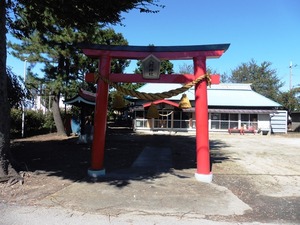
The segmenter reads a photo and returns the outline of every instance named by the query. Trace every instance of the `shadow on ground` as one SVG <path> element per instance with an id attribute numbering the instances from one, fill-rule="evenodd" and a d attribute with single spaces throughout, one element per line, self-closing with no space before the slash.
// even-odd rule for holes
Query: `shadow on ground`
<path id="1" fill-rule="evenodd" d="M 164 173 L 171 173 L 175 170 L 180 170 L 196 168 L 196 151 L 195 136 L 188 136 L 152 134 L 138 134 L 126 129 L 107 129 L 105 152 L 105 162 L 106 176 L 98 181 L 101 182 L 107 182 L 120 188 L 129 184 L 131 180 L 146 180 L 160 177 Z M 77 138 L 73 137 L 65 140 L 31 140 L 14 141 L 12 145 L 12 152 L 13 156 L 18 163 L 18 170 L 27 171 L 36 173 L 45 173 L 49 176 L 56 176 L 61 178 L 79 182 L 96 182 L 87 177 L 87 171 L 90 165 L 91 155 L 91 145 L 87 144 L 77 144 Z M 170 149 L 171 153 L 170 165 L 159 165 L 159 163 L 153 163 L 153 167 L 141 168 L 135 168 L 131 167 L 134 162 L 146 146 L 150 146 L 160 149 Z M 222 152 L 222 148 L 226 147 L 225 143 L 219 140 L 210 141 L 211 155 L 211 163 L 221 163 L 231 158 Z M 185 178 L 185 176 L 180 176 L 180 178 Z"/>
<path id="2" fill-rule="evenodd" d="M 210 140 L 210 149 L 211 161 L 211 165 L 218 163 L 222 163 L 223 161 L 232 160 L 231 156 L 228 155 L 228 153 L 226 153 L 223 151 L 221 150 L 227 147 L 229 147 L 224 141 L 218 140 Z"/>

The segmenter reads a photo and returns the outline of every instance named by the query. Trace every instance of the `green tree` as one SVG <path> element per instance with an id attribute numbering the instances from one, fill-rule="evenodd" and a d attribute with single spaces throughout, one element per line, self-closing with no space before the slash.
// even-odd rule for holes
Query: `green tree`
<path id="1" fill-rule="evenodd" d="M 12 0 L 12 5 L 11 7 L 14 13 L 14 18 L 11 18 L 11 26 L 15 33 L 21 36 L 29 36 L 37 30 L 42 33 L 55 32 L 56 28 L 53 25 L 53 18 L 56 17 L 57 26 L 76 29 L 82 31 L 88 32 L 89 29 L 97 24 L 105 25 L 110 24 L 120 24 L 123 18 L 121 15 L 122 12 L 129 12 L 129 10 L 136 9 L 143 13 L 158 13 L 160 9 L 165 7 L 159 4 L 157 0 L 133 0 L 111 1 L 105 1 L 83 0 L 85 1 L 71 0 L 67 1 L 63 0 L 45 0 L 42 2 L 35 0 Z"/>
<path id="2" fill-rule="evenodd" d="M 8 82 L 7 86 L 8 90 L 8 97 L 10 108 L 21 108 L 22 106 L 26 104 L 25 98 L 26 99 L 30 97 L 30 95 L 26 88 L 25 90 L 22 86 L 22 81 L 12 72 L 11 68 L 7 68 Z"/>
<path id="3" fill-rule="evenodd" d="M 220 77 L 221 81 L 219 82 L 224 83 L 230 83 L 230 81 L 231 83 L 230 78 L 227 73 L 224 73 L 220 75 Z"/>
<path id="4" fill-rule="evenodd" d="M 278 100 L 278 102 L 282 105 L 287 109 L 289 113 L 296 111 L 300 111 L 300 99 L 299 95 L 300 91 L 300 88 L 294 88 L 288 91 L 284 92 L 283 92 L 279 95 Z"/>
<path id="5" fill-rule="evenodd" d="M 9 122 L 10 108 L 9 108 L 7 83 L 6 62 L 7 55 L 6 40 L 7 24 L 11 28 L 18 37 L 28 37 L 36 31 L 42 33 L 47 32 L 51 32 L 52 26 L 50 18 L 57 17 L 58 27 L 70 27 L 78 30 L 85 31 L 96 24 L 100 23 L 104 24 L 111 23 L 121 23 L 121 12 L 127 12 L 132 9 L 138 9 L 142 12 L 151 13 L 155 13 L 159 10 L 151 10 L 152 6 L 159 8 L 163 7 L 158 5 L 152 0 L 134 0 L 112 1 L 95 1 L 89 0 L 81 1 L 69 0 L 71 1 L 55 0 L 46 0 L 42 2 L 35 0 L 2 0 L 0 3 L 0 102 L 1 106 L 0 115 L 0 176 L 1 180 L 8 179 L 10 175 L 17 175 L 10 162 L 10 155 L 9 146 L 10 142 L 9 133 L 10 129 Z M 24 18 L 20 18 L 19 14 L 22 10 L 25 11 Z"/>
<path id="6" fill-rule="evenodd" d="M 66 98 L 72 97 L 78 93 L 78 89 L 84 84 L 84 74 L 90 71 L 94 71 L 97 67 L 97 60 L 92 60 L 81 53 L 76 46 L 81 42 L 89 42 L 107 45 L 127 45 L 128 43 L 121 34 L 117 34 L 111 29 L 101 29 L 96 25 L 93 30 L 90 28 L 89 33 L 82 32 L 68 28 L 56 28 L 56 33 L 42 34 L 38 32 L 34 32 L 29 38 L 22 38 L 20 44 L 10 44 L 13 50 L 12 54 L 21 59 L 27 58 L 28 61 L 32 61 L 44 63 L 45 66 L 43 70 L 45 74 L 43 81 L 47 85 L 45 91 L 47 94 L 52 96 L 52 112 L 58 134 L 65 135 L 65 131 L 61 114 L 59 107 L 59 100 L 62 95 Z M 119 59 L 112 62 L 112 72 L 119 73 L 123 72 L 124 68 L 129 64 L 129 61 Z"/>
<path id="7" fill-rule="evenodd" d="M 231 76 L 229 76 L 229 81 L 233 83 L 252 83 L 252 89 L 257 92 L 277 102 L 279 96 L 280 88 L 284 85 L 277 76 L 276 70 L 271 68 L 272 63 L 268 62 L 263 62 L 259 66 L 253 59 L 247 63 L 243 63 L 235 69 L 233 70 Z"/>

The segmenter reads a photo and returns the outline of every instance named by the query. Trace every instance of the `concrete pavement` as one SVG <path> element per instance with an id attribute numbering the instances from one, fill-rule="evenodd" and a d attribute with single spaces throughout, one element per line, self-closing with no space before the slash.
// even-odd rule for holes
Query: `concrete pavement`
<path id="1" fill-rule="evenodd" d="M 127 213 L 115 215 L 105 215 L 98 213 L 86 213 L 69 209 L 59 206 L 48 208 L 49 207 L 5 205 L 0 203 L 0 224 L 3 225 L 76 225 L 133 225 L 137 224 L 140 225 L 184 225 L 182 224 L 191 225 L 267 225 L 264 223 L 260 223 L 256 222 L 252 223 L 244 222 L 223 222 L 213 221 L 205 219 L 200 216 L 196 217 L 192 217 L 184 215 L 169 215 L 141 213 Z M 273 224 L 269 223 L 267 224 L 271 225 Z"/>
<path id="2" fill-rule="evenodd" d="M 99 210 L 106 214 L 113 215 L 118 215 L 124 213 L 152 213 L 158 215 L 187 215 L 193 217 L 203 217 L 206 215 L 240 215 L 251 208 L 235 196 L 230 190 L 212 183 L 205 183 L 197 182 L 191 174 L 178 171 L 169 171 L 172 164 L 171 149 L 146 146 L 143 151 L 134 163 L 130 169 L 107 174 L 105 178 L 94 183 L 79 181 L 52 195 L 43 200 L 41 204 L 50 206 L 57 205 L 64 205 L 70 208 L 86 212 L 98 212 Z M 159 171 L 159 175 L 155 175 Z"/>

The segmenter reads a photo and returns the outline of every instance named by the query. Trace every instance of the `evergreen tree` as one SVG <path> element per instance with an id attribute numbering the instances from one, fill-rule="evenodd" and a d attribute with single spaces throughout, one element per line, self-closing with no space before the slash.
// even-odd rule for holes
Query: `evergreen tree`
<path id="1" fill-rule="evenodd" d="M 8 82 L 7 86 L 8 90 L 8 97 L 10 108 L 21 108 L 24 104 L 25 106 L 26 102 L 25 99 L 30 98 L 30 93 L 27 91 L 28 90 L 23 88 L 21 79 L 16 76 L 11 70 L 11 68 L 7 68 Z"/>
<path id="2" fill-rule="evenodd" d="M 279 96 L 280 90 L 279 90 L 283 85 L 283 81 L 282 83 L 276 74 L 276 70 L 272 69 L 271 66 L 272 64 L 269 62 L 263 62 L 259 66 L 253 59 L 247 63 L 243 63 L 232 71 L 232 75 L 229 77 L 229 81 L 235 83 L 252 83 L 252 89 L 257 92 L 277 102 Z"/>
<path id="3" fill-rule="evenodd" d="M 281 93 L 278 99 L 279 102 L 287 109 L 289 113 L 297 111 L 298 113 L 300 110 L 300 98 L 299 96 L 300 92 L 300 88 L 294 88 L 290 90 L 285 92 Z"/>
<path id="4" fill-rule="evenodd" d="M 28 37 L 37 31 L 41 33 L 51 32 L 52 24 L 50 18 L 56 17 L 58 22 L 57 26 L 62 27 L 69 27 L 76 30 L 85 31 L 89 29 L 89 27 L 99 23 L 105 24 L 110 23 L 121 23 L 121 12 L 127 12 L 132 9 L 138 9 L 142 12 L 151 13 L 155 13 L 159 10 L 152 10 L 151 7 L 164 7 L 153 3 L 155 0 L 133 0 L 111 1 L 98 1 L 88 0 L 82 1 L 72 0 L 68 1 L 58 0 L 46 0 L 42 2 L 35 0 L 1 0 L 0 3 L 0 102 L 1 106 L 0 115 L 0 175 L 1 181 L 8 179 L 10 175 L 16 175 L 15 171 L 12 167 L 10 161 L 10 151 L 9 147 L 10 141 L 9 134 L 10 128 L 8 123 L 10 114 L 7 90 L 7 82 L 8 78 L 6 72 L 6 31 L 7 23 L 18 37 Z M 20 18 L 19 12 L 25 11 L 24 18 Z"/>
<path id="5" fill-rule="evenodd" d="M 20 36 L 29 36 L 37 30 L 42 33 L 55 32 L 57 27 L 53 27 L 53 18 L 55 18 L 56 26 L 61 27 L 70 28 L 86 32 L 95 25 L 120 24 L 122 19 L 121 13 L 134 9 L 138 9 L 143 13 L 158 13 L 160 9 L 165 7 L 163 5 L 157 4 L 158 0 L 128 0 L 110 1 L 100 0 L 96 1 L 92 0 L 86 0 L 82 1 L 76 0 L 46 0 L 42 1 L 32 0 L 11 0 L 13 13 L 14 17 L 11 21 L 11 26 L 15 33 Z"/>
<path id="6" fill-rule="evenodd" d="M 52 112 L 58 134 L 65 135 L 65 131 L 59 107 L 59 101 L 61 96 L 68 98 L 72 97 L 78 93 L 78 90 L 82 85 L 84 78 L 84 74 L 90 71 L 94 72 L 97 67 L 97 61 L 87 57 L 80 52 L 77 47 L 78 43 L 83 42 L 88 42 L 112 45 L 127 45 L 128 43 L 121 34 L 117 34 L 111 29 L 101 29 L 97 26 L 94 26 L 94 30 L 90 28 L 88 33 L 82 32 L 68 28 L 56 28 L 56 33 L 40 34 L 39 32 L 35 32 L 30 37 L 22 38 L 22 42 L 19 44 L 15 44 L 9 43 L 13 50 L 12 54 L 21 59 L 25 58 L 29 61 L 42 62 L 45 66 L 43 70 L 45 74 L 44 81 L 47 85 L 46 89 L 46 94 L 52 96 Z M 112 72 L 121 73 L 128 64 L 128 61 L 124 60 L 113 60 L 112 65 Z"/>

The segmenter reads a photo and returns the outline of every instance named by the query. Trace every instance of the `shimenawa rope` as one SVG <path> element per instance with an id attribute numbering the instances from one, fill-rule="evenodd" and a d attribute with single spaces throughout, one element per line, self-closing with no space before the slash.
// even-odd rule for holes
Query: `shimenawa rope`
<path id="1" fill-rule="evenodd" d="M 151 101 L 169 98 L 177 95 L 186 91 L 204 79 L 206 79 L 209 86 L 211 85 L 211 79 L 209 74 L 205 74 L 179 88 L 170 90 L 165 92 L 157 93 L 151 93 L 139 92 L 134 90 L 130 90 L 120 86 L 116 83 L 111 82 L 111 81 L 97 73 L 94 74 L 95 83 L 97 82 L 99 78 L 116 89 L 117 91 L 121 92 L 126 95 L 131 95 L 129 96 L 135 97 L 139 99 L 147 100 Z"/>

